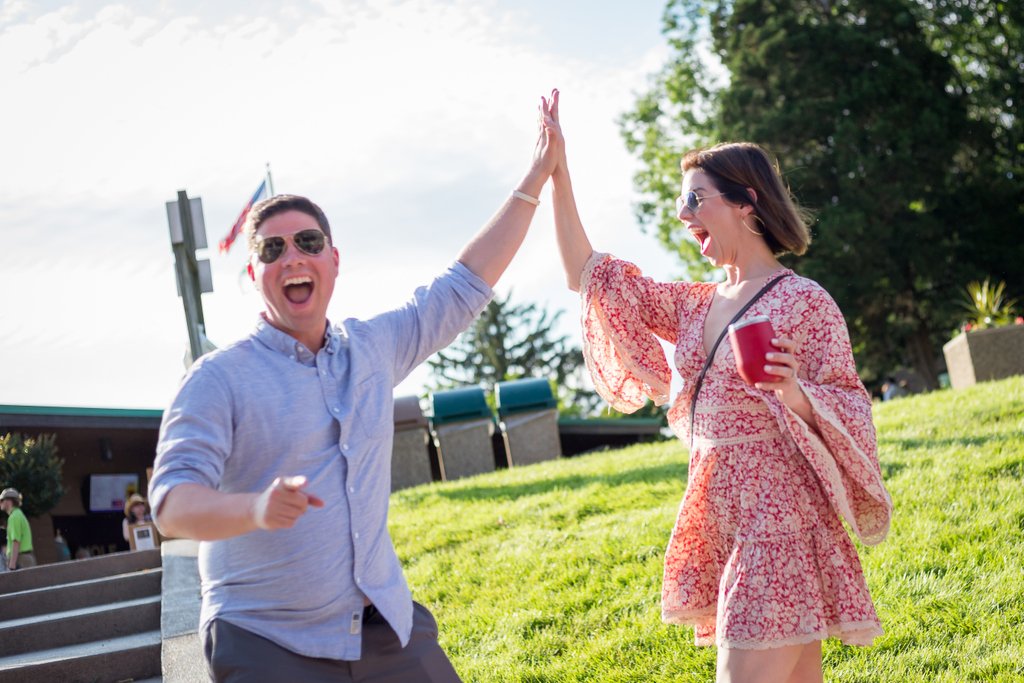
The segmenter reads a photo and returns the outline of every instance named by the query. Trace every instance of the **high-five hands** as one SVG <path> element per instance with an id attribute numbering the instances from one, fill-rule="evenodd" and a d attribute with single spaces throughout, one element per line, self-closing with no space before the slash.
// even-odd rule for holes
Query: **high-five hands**
<path id="1" fill-rule="evenodd" d="M 558 108 L 560 94 L 557 89 L 553 89 L 549 98 L 542 97 L 539 109 L 539 122 L 541 130 L 541 135 L 552 153 L 556 165 L 549 170 L 553 173 L 558 170 L 565 169 L 565 148 L 564 139 L 560 125 Z"/>
<path id="2" fill-rule="evenodd" d="M 564 155 L 564 147 L 557 119 L 557 107 L 558 93 L 557 89 L 552 91 L 550 98 L 541 97 L 541 102 L 538 108 L 538 137 L 533 156 L 534 166 L 546 176 L 550 176 L 558 165 Z"/>
<path id="3" fill-rule="evenodd" d="M 253 520 L 258 528 L 268 530 L 291 528 L 299 517 L 305 513 L 311 506 L 320 508 L 324 506 L 323 500 L 302 490 L 308 484 L 306 476 L 278 477 L 255 500 L 252 511 Z"/>

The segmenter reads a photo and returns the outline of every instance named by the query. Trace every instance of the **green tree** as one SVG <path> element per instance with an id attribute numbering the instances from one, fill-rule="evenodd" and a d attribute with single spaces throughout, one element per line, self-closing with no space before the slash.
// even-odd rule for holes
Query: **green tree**
<path id="1" fill-rule="evenodd" d="M 967 95 L 968 117 L 987 133 L 987 137 L 976 140 L 974 147 L 988 166 L 985 172 L 997 177 L 1011 176 L 1020 179 L 1024 174 L 1024 121 L 1019 113 L 1024 97 L 1024 12 L 1024 3 L 1000 0 L 921 0 L 914 5 L 922 27 L 934 50 L 952 63 L 956 72 L 956 79 L 952 86 Z"/>
<path id="2" fill-rule="evenodd" d="M 496 382 L 532 377 L 547 378 L 555 383 L 561 412 L 587 415 L 597 404 L 596 394 L 581 387 L 579 377 L 583 361 L 580 349 L 570 344 L 567 335 L 557 335 L 553 328 L 564 311 L 559 311 L 552 315 L 535 304 L 512 304 L 511 293 L 503 299 L 495 297 L 467 330 L 451 345 L 427 360 L 433 376 L 435 389 L 448 389 L 469 385 L 480 385 L 492 396 Z"/>
<path id="3" fill-rule="evenodd" d="M 0 484 L 3 488 L 12 487 L 18 490 L 24 498 L 22 508 L 27 517 L 37 517 L 50 511 L 59 501 L 63 494 L 62 477 L 63 460 L 57 457 L 56 436 L 52 434 L 42 434 L 34 438 L 24 436 L 20 434 L 8 434 L 0 438 Z"/>
<path id="4" fill-rule="evenodd" d="M 934 51 L 950 61 L 956 73 L 948 87 L 964 97 L 970 130 L 955 158 L 955 166 L 936 205 L 953 236 L 957 255 L 955 275 L 957 283 L 955 299 L 970 280 L 1005 280 L 1014 297 L 1024 296 L 1024 234 L 1024 118 L 1020 115 L 1024 91 L 1024 3 L 999 0 L 921 0 L 914 5 L 919 21 Z"/>
<path id="5" fill-rule="evenodd" d="M 685 148 L 722 140 L 753 140 L 776 154 L 797 197 L 817 212 L 812 249 L 802 260 L 788 259 L 786 264 L 824 284 L 847 314 L 858 362 L 869 382 L 896 365 L 908 364 L 936 387 L 938 348 L 956 319 L 958 294 L 965 282 L 991 271 L 1017 282 L 1024 281 L 1024 252 L 1014 234 L 1023 218 L 1019 177 L 992 178 L 979 159 L 993 159 L 998 150 L 992 140 L 992 119 L 970 114 L 978 108 L 950 57 L 934 50 L 936 34 L 921 27 L 923 9 L 911 0 L 735 0 L 729 1 L 671 0 L 664 15 L 664 31 L 673 50 L 672 57 L 621 123 L 627 146 L 644 162 L 636 180 L 644 198 L 637 208 L 643 225 L 655 228 L 664 245 L 682 257 L 691 276 L 708 276 L 671 206 L 679 184 L 678 159 Z"/>

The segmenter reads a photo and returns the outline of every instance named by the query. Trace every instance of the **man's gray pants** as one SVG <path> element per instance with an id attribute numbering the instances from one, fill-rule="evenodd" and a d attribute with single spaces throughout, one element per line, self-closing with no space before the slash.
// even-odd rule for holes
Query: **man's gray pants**
<path id="1" fill-rule="evenodd" d="M 373 607 L 369 606 L 364 614 L 361 659 L 350 661 L 306 657 L 283 648 L 269 640 L 219 619 L 213 619 L 203 634 L 203 647 L 211 680 L 217 683 L 328 683 L 461 683 L 459 678 L 437 640 L 437 623 L 427 608 L 414 602 L 413 627 L 409 643 L 404 649 L 391 627 Z"/>

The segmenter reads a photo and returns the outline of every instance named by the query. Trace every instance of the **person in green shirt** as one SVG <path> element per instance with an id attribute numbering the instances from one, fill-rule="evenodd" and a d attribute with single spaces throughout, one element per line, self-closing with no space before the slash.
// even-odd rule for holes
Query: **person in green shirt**
<path id="1" fill-rule="evenodd" d="M 36 561 L 34 556 L 31 532 L 28 521 L 21 509 L 22 496 L 16 489 L 6 488 L 0 494 L 0 508 L 8 515 L 7 528 L 7 555 L 8 569 L 13 570 L 36 566 Z"/>

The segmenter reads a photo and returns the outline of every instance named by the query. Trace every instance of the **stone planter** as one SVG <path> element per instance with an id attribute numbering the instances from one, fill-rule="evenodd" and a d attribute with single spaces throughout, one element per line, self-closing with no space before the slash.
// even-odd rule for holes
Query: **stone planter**
<path id="1" fill-rule="evenodd" d="M 970 386 L 978 382 L 993 380 L 1024 374 L 1024 325 L 1011 325 L 969 332 L 958 335 L 944 345 L 943 350 L 951 384 L 954 389 Z"/>

